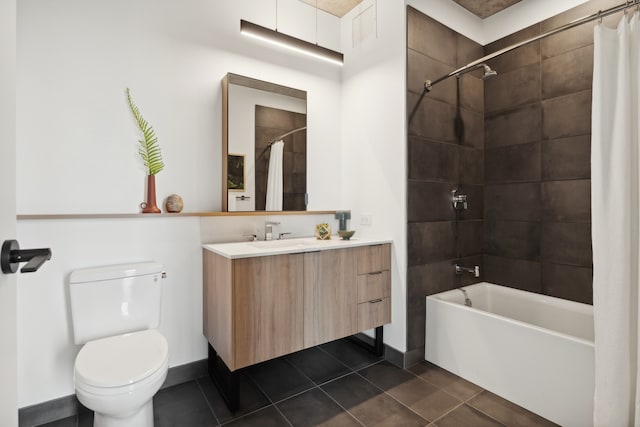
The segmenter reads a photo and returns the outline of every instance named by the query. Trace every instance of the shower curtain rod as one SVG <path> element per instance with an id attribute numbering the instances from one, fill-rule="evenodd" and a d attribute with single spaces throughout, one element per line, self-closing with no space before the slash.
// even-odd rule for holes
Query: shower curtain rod
<path id="1" fill-rule="evenodd" d="M 290 131 L 275 138 L 269 141 L 267 145 L 267 148 L 271 146 L 274 143 L 278 141 L 287 136 L 292 134 L 306 129 L 306 126 L 304 126 Z"/>
<path id="2" fill-rule="evenodd" d="M 634 6 L 640 7 L 640 0 L 629 0 L 624 3 L 606 10 L 598 12 L 588 16 L 574 20 L 569 23 L 562 26 L 499 50 L 476 60 L 433 81 L 427 80 L 424 83 L 424 91 L 429 92 L 432 86 L 442 81 L 454 76 L 459 76 L 469 71 L 470 68 L 477 67 L 484 62 L 502 55 L 510 51 L 520 47 L 539 40 L 573 28 L 592 21 L 618 12 Z"/>

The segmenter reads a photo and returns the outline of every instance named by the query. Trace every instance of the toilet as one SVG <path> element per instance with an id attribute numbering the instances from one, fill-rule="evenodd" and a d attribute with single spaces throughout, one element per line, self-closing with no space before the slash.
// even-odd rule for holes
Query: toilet
<path id="1" fill-rule="evenodd" d="M 76 357 L 74 369 L 74 384 L 78 400 L 85 406 L 94 411 L 94 427 L 153 427 L 153 397 L 160 388 L 167 376 L 169 356 L 167 340 L 155 329 L 160 323 L 162 267 L 158 262 L 142 262 L 76 270 L 71 273 L 69 283 L 74 340 L 75 344 L 84 344 Z"/>

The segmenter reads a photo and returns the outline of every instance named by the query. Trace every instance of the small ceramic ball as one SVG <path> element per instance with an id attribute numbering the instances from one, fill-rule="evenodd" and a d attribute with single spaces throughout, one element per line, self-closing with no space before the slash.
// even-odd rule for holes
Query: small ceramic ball
<path id="1" fill-rule="evenodd" d="M 183 207 L 183 200 L 179 195 L 173 194 L 166 198 L 165 203 L 165 211 L 169 213 L 178 213 L 182 211 Z"/>

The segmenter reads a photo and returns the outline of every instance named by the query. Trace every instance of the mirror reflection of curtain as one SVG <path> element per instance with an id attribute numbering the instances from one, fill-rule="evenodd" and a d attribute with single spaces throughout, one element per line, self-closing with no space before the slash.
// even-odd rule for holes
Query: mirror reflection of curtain
<path id="1" fill-rule="evenodd" d="M 267 183 L 266 206 L 265 211 L 282 211 L 283 191 L 283 160 L 284 142 L 281 140 L 272 144 L 270 148 L 270 156 Z"/>
<path id="2" fill-rule="evenodd" d="M 284 141 L 282 168 L 283 172 L 283 192 L 282 211 L 302 211 L 306 210 L 305 196 L 306 192 L 307 133 L 305 129 L 282 137 L 278 137 L 299 128 L 306 126 L 306 114 L 284 109 L 255 105 L 255 179 L 255 210 L 266 210 L 266 196 L 267 182 L 270 154 L 270 142 L 280 139 Z"/>

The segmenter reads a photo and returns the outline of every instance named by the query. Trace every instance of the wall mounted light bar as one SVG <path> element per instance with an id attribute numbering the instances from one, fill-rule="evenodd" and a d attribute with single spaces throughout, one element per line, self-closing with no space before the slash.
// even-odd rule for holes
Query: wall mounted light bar
<path id="1" fill-rule="evenodd" d="M 339 65 L 343 65 L 343 54 L 339 52 L 314 44 L 262 26 L 244 20 L 240 20 L 241 34 L 251 37 L 313 57 Z"/>

